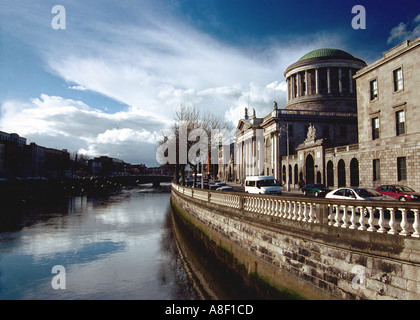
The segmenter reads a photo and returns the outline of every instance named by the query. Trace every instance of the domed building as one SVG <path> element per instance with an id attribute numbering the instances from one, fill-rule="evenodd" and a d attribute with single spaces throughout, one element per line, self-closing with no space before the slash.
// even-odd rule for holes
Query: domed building
<path id="1" fill-rule="evenodd" d="M 284 73 L 287 82 L 288 96 L 286 105 L 282 108 L 274 104 L 274 111 L 262 118 L 258 118 L 254 112 L 251 117 L 246 113 L 244 119 L 240 120 L 237 128 L 235 158 L 240 160 L 236 167 L 236 181 L 244 183 L 245 177 L 251 175 L 272 175 L 283 183 L 289 182 L 293 185 L 297 185 L 300 180 L 304 180 L 308 183 L 321 182 L 325 181 L 326 173 L 324 167 L 324 149 L 357 143 L 357 121 L 356 88 L 353 76 L 356 72 L 366 66 L 365 62 L 342 50 L 327 48 L 310 51 L 288 67 Z"/>
<path id="2" fill-rule="evenodd" d="M 396 184 L 409 186 L 415 189 L 420 189 L 420 145 L 420 128 L 418 124 L 420 120 L 420 93 L 418 89 L 420 85 L 420 37 L 412 41 L 406 41 L 384 53 L 383 58 L 367 66 L 365 62 L 342 50 L 328 48 L 311 51 L 289 66 L 284 73 L 287 82 L 288 94 L 287 102 L 283 108 L 274 103 L 274 110 L 262 118 L 258 118 L 255 111 L 250 117 L 246 111 L 244 119 L 239 120 L 235 136 L 233 152 L 234 158 L 234 181 L 243 183 L 248 175 L 272 175 L 285 186 L 297 187 L 300 180 L 306 183 L 322 183 L 331 188 L 346 186 L 358 186 L 387 188 Z"/>
<path id="3" fill-rule="evenodd" d="M 288 100 L 285 109 L 290 110 L 307 110 L 337 112 L 357 112 L 356 101 L 356 94 L 355 81 L 352 76 L 359 70 L 366 66 L 365 62 L 342 50 L 329 48 L 324 48 L 309 52 L 287 68 L 284 74 L 287 82 L 288 94 Z"/>

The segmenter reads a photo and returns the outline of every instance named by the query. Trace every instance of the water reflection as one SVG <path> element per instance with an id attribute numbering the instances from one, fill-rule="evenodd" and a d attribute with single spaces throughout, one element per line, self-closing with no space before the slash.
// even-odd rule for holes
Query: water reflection
<path id="1" fill-rule="evenodd" d="M 57 205 L 56 209 L 50 208 L 8 208 L 20 214 L 19 218 L 2 226 L 0 237 L 0 299 L 198 299 L 185 273 L 174 243 L 170 222 L 169 193 L 157 193 L 147 188 L 125 189 L 108 197 L 77 197 Z M 51 281 L 55 275 L 51 272 L 53 265 L 63 265 L 66 271 L 66 290 L 54 290 L 51 285 Z"/>

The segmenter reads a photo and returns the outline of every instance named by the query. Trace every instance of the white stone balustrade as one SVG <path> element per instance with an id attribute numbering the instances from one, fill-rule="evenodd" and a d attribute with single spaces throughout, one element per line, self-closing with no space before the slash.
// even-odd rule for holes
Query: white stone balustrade
<path id="1" fill-rule="evenodd" d="M 420 238 L 420 224 L 419 217 L 420 203 L 401 203 L 390 201 L 354 201 L 355 204 L 329 199 L 302 197 L 295 197 L 256 195 L 234 192 L 223 192 L 189 188 L 174 184 L 171 187 L 178 192 L 192 198 L 230 208 L 238 209 L 239 213 L 249 212 L 249 213 L 265 215 L 305 223 L 320 223 L 317 210 L 321 208 L 327 209 L 323 223 L 333 228 L 342 228 L 352 230 L 356 232 L 374 232 L 383 234 L 396 235 L 416 238 Z"/>

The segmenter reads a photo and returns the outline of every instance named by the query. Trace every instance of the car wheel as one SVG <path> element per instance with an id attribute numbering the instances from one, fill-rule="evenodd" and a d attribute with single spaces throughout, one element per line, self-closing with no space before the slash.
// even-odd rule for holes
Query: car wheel
<path id="1" fill-rule="evenodd" d="M 403 201 L 404 202 L 408 200 L 404 197 L 400 197 L 399 200 L 399 201 Z"/>

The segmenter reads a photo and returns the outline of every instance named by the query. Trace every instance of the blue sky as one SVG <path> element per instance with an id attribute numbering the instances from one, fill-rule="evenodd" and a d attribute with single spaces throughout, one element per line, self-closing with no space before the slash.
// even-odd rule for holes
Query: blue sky
<path id="1" fill-rule="evenodd" d="M 132 163 L 145 163 L 150 166 L 155 165 L 156 136 L 172 119 L 174 110 L 183 104 L 210 111 L 236 124 L 248 103 L 257 110 L 257 116 L 264 116 L 271 110 L 274 97 L 284 107 L 286 97 L 283 72 L 292 63 L 311 50 L 328 47 L 343 49 L 369 63 L 379 59 L 389 49 L 407 39 L 413 39 L 420 36 L 420 1 L 386 1 L 316 0 L 310 1 L 252 0 L 112 0 L 2 0 L 0 6 L 0 131 L 15 132 L 40 145 L 84 153 L 89 156 L 108 155 Z M 366 30 L 355 30 L 350 26 L 354 16 L 351 12 L 354 5 L 363 5 L 366 10 Z M 66 11 L 66 30 L 53 30 L 51 23 L 56 14 L 51 12 L 54 5 L 62 5 Z"/>

